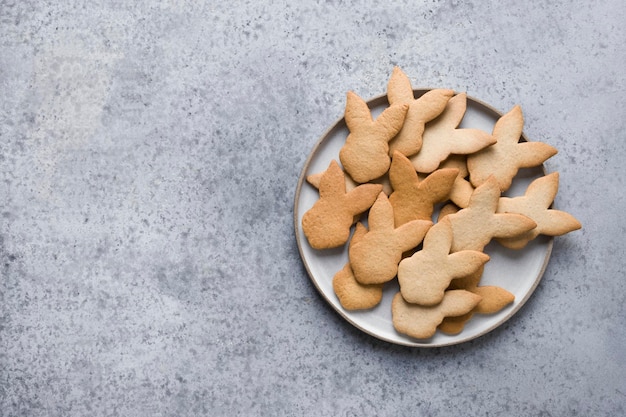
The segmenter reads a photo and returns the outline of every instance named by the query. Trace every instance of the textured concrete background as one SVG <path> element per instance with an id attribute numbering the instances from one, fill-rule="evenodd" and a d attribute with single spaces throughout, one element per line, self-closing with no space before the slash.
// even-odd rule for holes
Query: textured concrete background
<path id="1" fill-rule="evenodd" d="M 626 161 L 625 3 L 617 0 L 581 2 L 563 1 L 505 2 L 487 1 L 345 2 L 223 1 L 0 1 L 0 416 L 165 416 L 300 415 L 345 416 L 386 415 L 443 416 L 453 415 L 622 416 L 626 408 L 624 280 L 625 276 L 624 165 Z M 584 229 L 556 239 L 552 258 L 539 289 L 521 311 L 503 327 L 468 344 L 428 351 L 391 345 L 366 335 L 343 321 L 316 292 L 299 259 L 293 228 L 293 206 L 296 183 L 309 151 L 326 128 L 342 114 L 347 89 L 366 97 L 382 94 L 394 64 L 402 67 L 417 87 L 444 87 L 464 91 L 505 111 L 520 103 L 526 116 L 525 134 L 560 149 L 546 166 L 562 175 L 556 204 L 581 219 Z"/>

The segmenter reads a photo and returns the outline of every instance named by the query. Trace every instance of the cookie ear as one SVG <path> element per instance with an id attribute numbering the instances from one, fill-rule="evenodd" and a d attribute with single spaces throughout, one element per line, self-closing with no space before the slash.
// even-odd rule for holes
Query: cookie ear
<path id="1" fill-rule="evenodd" d="M 433 89 L 423 94 L 420 98 L 415 101 L 415 105 L 419 108 L 419 112 L 421 119 L 427 122 L 434 119 L 443 112 L 450 98 L 454 95 L 454 91 L 449 89 Z"/>
<path id="2" fill-rule="evenodd" d="M 348 128 L 352 132 L 356 131 L 364 125 L 371 124 L 373 120 L 371 114 L 371 112 L 365 101 L 355 93 L 350 90 L 347 94 L 347 99 L 344 117 Z"/>
<path id="3" fill-rule="evenodd" d="M 447 199 L 458 175 L 459 170 L 455 168 L 445 168 L 443 169 L 438 169 L 429 175 L 419 184 L 419 188 L 425 190 L 432 199 L 433 202 L 440 202 Z"/>
<path id="4" fill-rule="evenodd" d="M 371 207 L 374 203 L 379 195 L 382 191 L 382 184 L 363 184 L 358 186 L 344 195 L 344 203 L 350 213 L 354 215 L 362 213 Z"/>
<path id="5" fill-rule="evenodd" d="M 496 211 L 499 200 L 501 194 L 499 186 L 494 176 L 490 176 L 483 184 L 475 189 L 470 199 L 469 206 L 479 207 L 487 211 L 492 212 Z"/>
<path id="6" fill-rule="evenodd" d="M 394 68 L 387 87 L 387 94 L 389 103 L 404 102 L 409 101 L 414 99 L 413 91 L 410 80 L 400 68 L 396 66 Z"/>
<path id="7" fill-rule="evenodd" d="M 519 144 L 520 149 L 525 158 L 519 160 L 519 166 L 522 168 L 529 168 L 539 166 L 548 159 L 557 154 L 557 149 L 545 143 L 539 142 L 524 142 Z"/>
<path id="8" fill-rule="evenodd" d="M 545 214 L 548 219 L 547 221 L 543 222 L 540 233 L 552 236 L 560 236 L 575 230 L 581 229 L 582 225 L 574 216 L 566 212 L 552 209 L 547 211 Z"/>
<path id="9" fill-rule="evenodd" d="M 539 207 L 548 208 L 553 202 L 558 190 L 559 176 L 558 172 L 554 172 L 538 178 L 529 184 L 525 193 L 525 197 L 532 199 L 534 203 Z"/>
<path id="10" fill-rule="evenodd" d="M 489 261 L 490 257 L 483 252 L 477 251 L 465 250 L 450 254 L 448 258 L 449 260 L 447 267 L 449 269 L 449 273 L 454 277 L 462 277 L 469 270 L 477 270 Z"/>
<path id="11" fill-rule="evenodd" d="M 370 230 L 393 230 L 395 226 L 394 223 L 393 209 L 386 195 L 382 191 L 378 196 L 375 202 L 370 209 L 368 220 Z"/>
<path id="12" fill-rule="evenodd" d="M 398 151 L 394 151 L 389 171 L 389 178 L 391 186 L 394 191 L 406 188 L 412 188 L 414 184 L 418 181 L 418 176 L 412 163 L 405 155 Z"/>
<path id="13" fill-rule="evenodd" d="M 451 125 L 454 124 L 454 127 L 457 127 L 461 122 L 466 111 L 467 107 L 467 93 L 460 93 L 455 96 L 450 98 L 447 103 L 445 110 Z"/>
<path id="14" fill-rule="evenodd" d="M 345 182 L 345 175 L 338 163 L 334 160 L 332 160 L 327 169 L 322 175 L 320 181 L 318 190 L 321 198 L 323 199 L 332 198 L 336 198 L 345 194 L 346 189 Z"/>
<path id="15" fill-rule="evenodd" d="M 376 128 L 380 133 L 380 138 L 388 142 L 396 136 L 401 129 L 408 110 L 408 104 L 398 104 L 396 105 L 392 105 L 384 110 L 376 119 L 374 122 Z"/>
<path id="16" fill-rule="evenodd" d="M 537 227 L 537 223 L 528 217 L 520 214 L 512 213 L 496 213 L 493 217 L 494 231 L 495 229 L 494 236 L 496 238 L 509 237 L 523 234 Z"/>
<path id="17" fill-rule="evenodd" d="M 522 134 L 524 122 L 521 107 L 516 104 L 510 111 L 499 118 L 496 122 L 493 129 L 493 136 L 497 138 L 498 141 L 513 142 L 518 142 Z"/>
<path id="18" fill-rule="evenodd" d="M 473 289 L 472 292 L 482 297 L 481 302 L 476 307 L 475 312 L 483 314 L 491 314 L 499 311 L 506 306 L 514 301 L 515 297 L 512 293 L 498 286 L 480 286 Z"/>

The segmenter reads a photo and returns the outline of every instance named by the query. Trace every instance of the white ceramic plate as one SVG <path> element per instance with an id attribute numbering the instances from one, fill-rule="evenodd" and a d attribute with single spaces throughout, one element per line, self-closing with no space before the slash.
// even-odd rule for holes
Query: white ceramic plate
<path id="1" fill-rule="evenodd" d="M 432 338 L 426 340 L 414 339 L 399 333 L 394 329 L 391 319 L 391 299 L 399 288 L 396 279 L 385 285 L 382 302 L 372 310 L 350 311 L 343 309 L 332 287 L 333 276 L 348 262 L 347 244 L 339 248 L 327 250 L 316 250 L 310 247 L 302 231 L 301 220 L 303 215 L 319 198 L 318 191 L 305 181 L 308 175 L 325 171 L 333 158 L 339 162 L 339 152 L 348 134 L 344 119 L 340 118 L 317 142 L 307 160 L 298 181 L 295 199 L 294 216 L 296 239 L 303 262 L 314 285 L 330 305 L 348 322 L 374 337 L 396 344 L 420 347 L 434 347 L 458 344 L 476 338 L 500 326 L 519 310 L 532 294 L 542 277 L 552 249 L 553 239 L 541 235 L 521 250 L 509 250 L 492 241 L 484 250 L 492 258 L 486 265 L 481 285 L 497 285 L 514 294 L 515 302 L 497 313 L 490 315 L 474 315 L 459 335 L 447 335 L 438 331 Z M 466 114 L 460 126 L 476 128 L 491 132 L 496 121 L 502 114 L 488 105 L 468 96 Z M 531 181 L 545 174 L 543 166 L 537 168 L 520 170 L 506 196 L 522 195 Z M 380 96 L 368 101 L 373 117 L 377 117 L 388 105 L 387 96 Z M 415 90 L 416 98 L 429 90 Z"/>

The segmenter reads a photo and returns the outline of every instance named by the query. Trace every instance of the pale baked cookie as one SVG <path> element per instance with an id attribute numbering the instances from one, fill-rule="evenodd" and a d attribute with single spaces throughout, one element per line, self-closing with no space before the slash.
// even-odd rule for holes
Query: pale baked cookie
<path id="1" fill-rule="evenodd" d="M 433 171 L 451 154 L 467 155 L 478 151 L 495 143 L 495 139 L 489 133 L 479 129 L 458 128 L 466 111 L 467 97 L 466 93 L 460 93 L 449 100 L 443 113 L 431 122 L 427 123 L 422 136 L 423 140 L 422 146 L 419 152 L 410 158 L 416 170 L 421 173 L 429 173 Z"/>
<path id="2" fill-rule="evenodd" d="M 403 253 L 416 247 L 421 243 L 432 222 L 425 220 L 414 220 L 395 228 L 393 209 L 386 195 L 381 192 L 369 212 L 368 221 L 369 231 L 357 242 L 349 247 L 349 260 L 356 280 L 363 284 L 381 284 L 391 280 L 397 275 L 397 269 Z"/>
<path id="3" fill-rule="evenodd" d="M 390 181 L 393 191 L 388 198 L 393 208 L 394 218 L 396 227 L 413 220 L 431 220 L 435 204 L 440 203 L 448 199 L 450 192 L 458 174 L 458 170 L 453 168 L 437 170 L 420 181 L 417 173 L 408 158 L 397 150 L 393 157 L 389 172 Z"/>
<path id="4" fill-rule="evenodd" d="M 319 187 L 319 200 L 302 216 L 302 229 L 311 247 L 318 249 L 323 249 L 341 246 L 346 243 L 350 235 L 350 230 L 356 215 L 364 212 L 370 208 L 381 191 L 382 186 L 377 184 L 363 184 L 346 193 L 344 173 L 337 162 L 332 160 L 321 179 Z"/>
<path id="5" fill-rule="evenodd" d="M 392 320 L 394 327 L 399 333 L 404 334 L 417 339 L 427 339 L 431 337 L 436 333 L 437 327 L 444 319 L 445 317 L 462 315 L 472 310 L 480 301 L 480 296 L 464 290 L 450 290 L 445 292 L 443 299 L 440 303 L 433 306 L 423 306 L 416 304 L 408 303 L 402 296 L 400 292 L 395 295 L 392 301 Z"/>
<path id="6" fill-rule="evenodd" d="M 452 252 L 469 249 L 480 251 L 494 238 L 508 238 L 520 235 L 536 227 L 536 223 L 531 219 L 521 214 L 507 213 L 496 213 L 500 196 L 500 190 L 495 177 L 491 177 L 474 191 L 467 207 L 453 214 L 446 216 L 451 222 L 453 234 Z"/>
<path id="7" fill-rule="evenodd" d="M 414 96 L 414 92 L 409 79 L 406 75 L 399 67 L 395 67 L 388 83 L 387 90 L 387 96 L 390 104 L 408 104 L 409 108 L 402 128 L 396 137 L 390 141 L 390 156 L 393 156 L 394 151 L 398 151 L 407 156 L 411 156 L 419 151 L 422 145 L 422 136 L 426 123 L 431 121 L 442 113 L 448 101 L 453 95 L 455 91 L 448 89 L 434 89 L 427 92 L 417 99 Z"/>
<path id="8" fill-rule="evenodd" d="M 581 223 L 569 213 L 550 208 L 557 193 L 559 182 L 559 174 L 555 172 L 534 180 L 528 187 L 523 197 L 501 197 L 498 204 L 497 212 L 504 213 L 520 213 L 532 219 L 537 223 L 537 227 L 519 236 L 512 238 L 501 238 L 496 240 L 504 246 L 511 249 L 522 249 L 532 240 L 541 234 L 551 236 L 559 236 L 581 228 Z"/>
<path id="9" fill-rule="evenodd" d="M 444 292 L 454 278 L 464 277 L 480 268 L 489 260 L 489 256 L 483 252 L 468 250 L 459 251 L 451 254 L 450 249 L 452 242 L 452 232 L 449 220 L 444 218 L 442 221 L 432 226 L 424 238 L 422 249 L 416 252 L 412 256 L 401 261 L 398 268 L 398 280 L 403 298 L 408 302 L 428 306 L 436 305 L 443 300 Z"/>
<path id="10" fill-rule="evenodd" d="M 333 276 L 333 288 L 343 308 L 347 310 L 359 310 L 372 308 L 379 304 L 382 299 L 383 293 L 383 284 L 364 285 L 358 282 L 355 278 L 349 262 L 347 262 L 343 268 Z M 356 226 L 355 231 L 350 241 L 350 247 L 357 242 L 367 233 L 367 229 L 360 221 Z"/>
<path id="11" fill-rule="evenodd" d="M 467 161 L 470 177 L 470 181 L 475 188 L 481 185 L 491 176 L 496 178 L 501 192 L 506 191 L 520 168 L 529 168 L 538 166 L 557 153 L 555 148 L 545 143 L 520 141 L 522 133 L 524 121 L 520 106 L 515 106 L 511 111 L 499 118 L 494 127 L 492 134 L 496 141 L 494 145 L 468 156 Z"/>
<path id="12" fill-rule="evenodd" d="M 366 102 L 353 92 L 348 92 L 345 113 L 345 119 L 349 132 L 345 143 L 339 153 L 340 160 L 347 173 L 358 183 L 364 183 L 377 178 L 385 174 L 390 166 L 389 141 L 401 130 L 408 108 L 408 104 L 393 105 L 385 109 L 381 115 L 374 120 Z"/>

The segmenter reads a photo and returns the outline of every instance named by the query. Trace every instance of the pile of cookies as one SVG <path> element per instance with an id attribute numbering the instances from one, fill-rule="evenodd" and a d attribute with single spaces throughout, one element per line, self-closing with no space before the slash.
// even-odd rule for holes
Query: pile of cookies
<path id="1" fill-rule="evenodd" d="M 396 66 L 387 85 L 388 107 L 374 119 L 366 102 L 353 92 L 348 92 L 345 113 L 345 120 L 349 133 L 339 153 L 339 161 L 331 161 L 326 171 L 308 176 L 307 181 L 319 190 L 319 200 L 302 216 L 302 229 L 311 247 L 319 251 L 348 244 L 348 263 L 333 277 L 333 288 L 343 308 L 347 310 L 372 309 L 381 302 L 384 284 L 397 278 L 399 289 L 392 302 L 392 321 L 397 332 L 419 339 L 431 338 L 438 330 L 447 334 L 458 334 L 474 314 L 491 314 L 499 311 L 514 301 L 514 295 L 502 287 L 479 285 L 484 268 L 489 259 L 483 248 L 493 240 L 510 249 L 521 249 L 539 235 L 558 236 L 580 228 L 581 224 L 571 214 L 550 208 L 558 189 L 559 173 L 545 175 L 533 181 L 521 197 L 504 197 L 519 169 L 539 166 L 558 152 L 547 143 L 522 141 L 523 116 L 520 107 L 516 106 L 497 120 L 492 132 L 459 127 L 467 108 L 467 95 L 445 89 L 432 89 L 416 99 L 409 78 Z"/>

